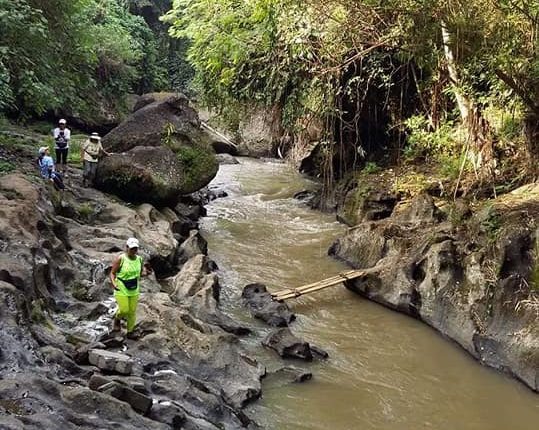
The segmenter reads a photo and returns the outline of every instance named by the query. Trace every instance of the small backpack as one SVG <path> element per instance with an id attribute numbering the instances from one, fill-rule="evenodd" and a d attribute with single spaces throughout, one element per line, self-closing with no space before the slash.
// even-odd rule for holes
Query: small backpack
<path id="1" fill-rule="evenodd" d="M 67 140 L 65 137 L 65 136 L 64 132 L 61 131 L 59 135 L 55 140 L 56 140 L 56 144 L 58 148 L 63 149 L 67 146 Z"/>

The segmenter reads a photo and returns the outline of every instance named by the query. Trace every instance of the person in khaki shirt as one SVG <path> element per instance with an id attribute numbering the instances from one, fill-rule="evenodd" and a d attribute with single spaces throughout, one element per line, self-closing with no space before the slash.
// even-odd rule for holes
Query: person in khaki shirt
<path id="1" fill-rule="evenodd" d="M 101 143 L 101 139 L 97 132 L 92 134 L 81 146 L 81 157 L 83 160 L 83 186 L 86 187 L 93 184 L 96 176 L 97 167 L 100 156 L 105 155 L 111 155 L 106 151 L 105 151 Z"/>

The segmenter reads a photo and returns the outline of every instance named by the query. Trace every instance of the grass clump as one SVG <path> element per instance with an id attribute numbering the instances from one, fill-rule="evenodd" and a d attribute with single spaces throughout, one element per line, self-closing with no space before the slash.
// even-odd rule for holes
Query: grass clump
<path id="1" fill-rule="evenodd" d="M 30 316 L 31 320 L 35 323 L 40 324 L 47 322 L 47 317 L 44 308 L 44 303 L 43 299 L 37 299 L 32 301 L 31 305 Z"/>
<path id="2" fill-rule="evenodd" d="M 16 168 L 15 164 L 12 163 L 8 161 L 2 160 L 0 160 L 0 176 L 6 175 L 7 174 L 11 172 Z"/>
<path id="3" fill-rule="evenodd" d="M 501 215 L 490 205 L 485 208 L 486 214 L 483 218 L 480 224 L 481 231 L 486 234 L 489 242 L 494 243 L 498 238 L 503 222 Z"/>
<path id="4" fill-rule="evenodd" d="M 80 219 L 87 221 L 89 221 L 93 215 L 94 213 L 94 209 L 90 203 L 82 203 L 77 209 L 78 214 Z"/>
<path id="5" fill-rule="evenodd" d="M 381 172 L 382 168 L 375 162 L 367 162 L 365 165 L 365 166 L 362 171 L 363 173 L 368 174 L 375 174 Z"/>

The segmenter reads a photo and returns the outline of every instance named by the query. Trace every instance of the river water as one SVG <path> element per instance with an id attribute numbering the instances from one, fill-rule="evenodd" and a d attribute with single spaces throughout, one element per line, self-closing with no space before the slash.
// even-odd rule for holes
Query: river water
<path id="1" fill-rule="evenodd" d="M 328 351 L 331 356 L 327 361 L 309 364 L 287 363 L 313 371 L 313 380 L 303 384 L 286 383 L 273 379 L 264 385 L 262 399 L 249 408 L 249 412 L 264 428 L 279 430 L 324 429 L 398 430 L 415 429 L 458 430 L 535 430 L 539 428 L 539 396 L 511 378 L 480 365 L 456 345 L 422 323 L 358 297 L 341 286 L 289 301 L 298 318 L 290 327 L 296 335 Z M 229 196 L 208 204 L 208 215 L 202 222 L 202 233 L 209 243 L 210 257 L 218 263 L 223 281 L 222 305 L 226 311 L 254 328 L 256 334 L 244 339 L 244 343 L 271 372 L 284 364 L 275 354 L 260 347 L 260 340 L 270 330 L 251 318 L 242 306 L 240 295 L 244 284 L 261 282 L 274 289 L 301 285 L 328 277 L 349 268 L 327 256 L 327 250 L 333 240 L 345 232 L 345 227 L 335 222 L 334 216 L 311 210 L 292 198 L 294 192 L 314 187 L 313 183 L 282 164 L 240 159 L 241 165 L 223 165 L 211 186 L 226 190 Z"/>

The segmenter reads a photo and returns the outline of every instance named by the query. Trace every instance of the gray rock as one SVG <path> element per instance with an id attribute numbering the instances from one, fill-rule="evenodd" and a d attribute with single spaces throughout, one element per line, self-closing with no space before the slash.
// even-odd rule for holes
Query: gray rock
<path id="1" fill-rule="evenodd" d="M 218 302 L 220 289 L 218 278 L 212 271 L 211 260 L 206 256 L 201 253 L 197 253 L 188 260 L 183 266 L 181 270 L 171 281 L 171 290 L 172 288 L 171 298 L 175 301 L 179 303 L 185 302 L 185 298 L 201 294 L 206 297 L 211 297 Z M 213 302 L 207 304 L 215 308 L 217 303 Z M 189 247 L 195 252 L 196 247 Z"/>
<path id="2" fill-rule="evenodd" d="M 200 204 L 189 204 L 181 202 L 174 207 L 174 212 L 180 217 L 187 218 L 193 221 L 198 221 L 202 217 L 206 215 L 206 209 Z"/>
<path id="3" fill-rule="evenodd" d="M 207 242 L 202 236 L 198 230 L 192 230 L 189 235 L 189 236 L 180 246 L 178 250 L 177 258 L 178 264 L 182 265 L 189 260 L 197 255 L 207 255 Z"/>
<path id="4" fill-rule="evenodd" d="M 275 327 L 285 327 L 289 325 L 289 323 L 295 319 L 295 315 L 290 310 L 286 304 L 274 301 L 264 285 L 256 283 L 254 284 L 250 284 L 243 288 L 242 296 L 247 306 L 255 318 L 260 319 L 269 325 Z"/>
<path id="5" fill-rule="evenodd" d="M 441 210 L 436 206 L 432 197 L 426 193 L 422 193 L 417 196 L 410 202 L 402 207 L 398 207 L 395 214 L 395 220 L 402 222 L 415 223 L 415 224 L 422 223 L 424 224 L 429 223 L 437 223 L 443 220 L 445 216 Z"/>
<path id="6" fill-rule="evenodd" d="M 92 364 L 105 371 L 114 372 L 126 375 L 130 375 L 133 369 L 134 361 L 129 356 L 122 354 L 104 350 L 96 349 L 90 350 L 88 355 L 90 364 Z"/>
<path id="7" fill-rule="evenodd" d="M 313 355 L 309 343 L 305 342 L 293 335 L 288 328 L 282 328 L 270 333 L 262 342 L 263 345 L 274 350 L 283 358 L 292 358 L 307 361 L 313 361 Z"/>
<path id="8" fill-rule="evenodd" d="M 150 410 L 153 404 L 151 397 L 145 395 L 129 386 L 121 381 L 108 379 L 98 375 L 94 375 L 90 378 L 89 385 L 89 389 L 107 394 L 117 399 L 128 403 L 135 410 L 143 414 L 147 414 Z"/>
<path id="9" fill-rule="evenodd" d="M 120 430 L 164 429 L 180 422 L 185 415 L 184 429 L 257 428 L 240 408 L 261 395 L 260 379 L 265 372 L 264 367 L 245 354 L 237 338 L 223 330 L 240 333 L 243 329 L 218 309 L 219 286 L 214 272 L 216 265 L 197 251 L 194 260 L 199 259 L 178 278 L 187 288 L 177 288 L 179 300 L 173 302 L 169 294 L 162 293 L 154 277 L 144 278 L 138 313 L 137 340 L 106 340 L 109 347 L 129 347 L 129 357 L 112 360 L 103 343 L 92 343 L 107 331 L 114 301 L 108 275 L 113 258 L 121 252 L 127 237 L 134 236 L 141 241 L 141 253 L 147 262 L 165 261 L 177 272 L 175 259 L 180 237 L 175 238 L 171 227 L 181 219 L 170 210 L 159 211 L 150 205 L 129 206 L 96 190 L 78 187 L 79 178 L 75 172 L 72 177 L 72 206 L 78 208 L 85 204 L 101 208 L 90 224 L 60 216 L 51 202 L 57 197 L 39 182 L 34 183 L 21 176 L 0 175 L 0 200 L 9 189 L 9 198 L 0 218 L 0 325 L 0 398 L 18 400 L 1 404 L 9 408 L 9 418 L 3 416 L 1 424 L 30 429 L 112 428 Z M 143 417 L 130 404 L 143 414 L 149 407 L 148 395 L 153 369 L 169 371 L 159 383 L 168 383 L 173 372 L 188 382 L 183 390 L 180 384 L 161 390 L 158 395 L 162 407 L 171 404 L 166 424 Z M 100 366 L 108 382 L 97 385 L 109 394 L 88 389 L 83 382 L 90 372 L 99 373 L 100 369 L 89 362 Z M 210 194 L 203 192 L 199 197 L 185 197 L 186 204 L 196 206 Z M 155 363 L 155 367 L 143 367 L 137 363 Z M 100 318 L 89 321 L 89 316 Z"/>
<path id="10" fill-rule="evenodd" d="M 140 106 L 123 122 L 103 138 L 103 146 L 116 154 L 100 160 L 96 184 L 97 188 L 113 193 L 130 202 L 151 202 L 161 205 L 175 202 L 180 195 L 194 192 L 208 184 L 218 171 L 218 164 L 207 134 L 202 129 L 197 113 L 189 104 L 189 100 L 181 94 L 164 93 L 166 94 L 154 94 L 138 101 Z"/>
<path id="11" fill-rule="evenodd" d="M 310 372 L 299 368 L 288 366 L 277 370 L 272 374 L 280 378 L 284 378 L 288 381 L 295 383 L 303 383 L 311 380 L 314 375 Z"/>
<path id="12" fill-rule="evenodd" d="M 156 421 L 167 424 L 174 430 L 182 430 L 184 425 L 186 421 L 186 415 L 184 411 L 179 407 L 173 403 L 169 401 L 163 401 L 161 402 L 154 404 L 148 417 Z"/>
<path id="13" fill-rule="evenodd" d="M 240 164 L 238 160 L 233 156 L 227 153 L 218 153 L 216 157 L 219 164 L 224 165 L 231 165 Z"/>
<path id="14" fill-rule="evenodd" d="M 102 142 L 106 149 L 116 153 L 128 151 L 137 146 L 161 146 L 163 134 L 167 126 L 171 125 L 187 144 L 195 144 L 206 139 L 204 134 L 200 127 L 200 121 L 197 113 L 189 104 L 189 100 L 180 93 L 165 93 L 155 94 L 143 96 L 138 102 L 132 114 L 116 128 L 102 138 Z"/>
<path id="15" fill-rule="evenodd" d="M 195 191 L 206 185 L 213 177 L 215 169 L 211 169 L 208 173 L 204 173 L 199 176 L 189 173 L 190 166 L 184 166 L 172 149 L 165 147 L 150 147 L 138 146 L 125 153 L 118 153 L 102 159 L 99 163 L 95 186 L 99 189 L 114 194 L 127 201 L 137 203 L 146 202 L 161 205 L 173 203 L 183 194 Z"/>
<path id="16" fill-rule="evenodd" d="M 370 268 L 368 276 L 345 282 L 346 287 L 372 300 L 421 320 L 454 341 L 484 364 L 513 374 L 533 389 L 537 391 L 537 370 L 539 366 L 539 355 L 537 351 L 537 314 L 533 307 L 524 305 L 534 300 L 534 293 L 529 287 L 534 265 L 533 251 L 538 235 L 536 223 L 523 226 L 518 220 L 524 210 L 536 214 L 539 187 L 532 186 L 494 200 L 473 215 L 469 207 L 460 208 L 448 221 L 429 195 L 423 194 L 396 207 L 391 217 L 374 222 L 365 222 L 350 230 L 332 246 L 330 252 L 356 268 Z M 519 340 L 515 341 L 515 333 L 519 333 Z M 496 245 L 492 246 L 494 236 Z"/>
<path id="17" fill-rule="evenodd" d="M 99 342 L 93 342 L 88 344 L 83 345 L 76 350 L 73 358 L 76 363 L 80 365 L 85 365 L 89 364 L 89 354 L 90 350 L 95 349 L 101 349 L 106 347 L 103 343 Z"/>

